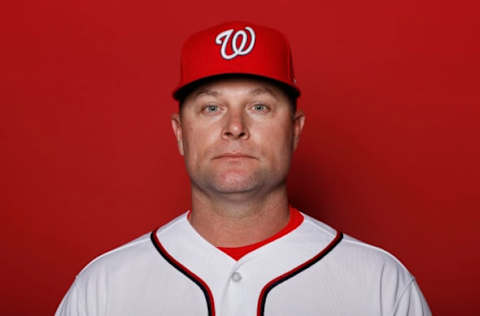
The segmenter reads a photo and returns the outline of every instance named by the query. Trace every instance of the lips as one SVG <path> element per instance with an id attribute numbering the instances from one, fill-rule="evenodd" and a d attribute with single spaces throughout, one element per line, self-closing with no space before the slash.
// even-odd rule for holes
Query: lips
<path id="1" fill-rule="evenodd" d="M 214 157 L 213 159 L 256 159 L 256 158 L 250 155 L 241 153 L 224 153 Z"/>

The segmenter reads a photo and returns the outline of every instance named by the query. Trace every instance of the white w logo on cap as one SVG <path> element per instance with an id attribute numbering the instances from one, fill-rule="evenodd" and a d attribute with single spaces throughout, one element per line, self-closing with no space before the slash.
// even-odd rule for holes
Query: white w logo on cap
<path id="1" fill-rule="evenodd" d="M 227 60 L 233 59 L 237 56 L 242 55 L 246 55 L 251 52 L 254 46 L 255 42 L 255 34 L 254 30 L 250 27 L 246 26 L 245 28 L 249 33 L 251 38 L 250 40 L 250 44 L 247 49 L 246 47 L 248 39 L 248 34 L 243 30 L 239 30 L 235 32 L 231 41 L 231 48 L 233 52 L 232 54 L 227 54 L 227 45 L 234 30 L 235 29 L 231 29 L 224 31 L 217 35 L 215 42 L 218 45 L 222 45 L 220 52 L 222 57 Z M 241 41 L 239 45 L 238 41 L 239 37 L 241 37 Z"/>

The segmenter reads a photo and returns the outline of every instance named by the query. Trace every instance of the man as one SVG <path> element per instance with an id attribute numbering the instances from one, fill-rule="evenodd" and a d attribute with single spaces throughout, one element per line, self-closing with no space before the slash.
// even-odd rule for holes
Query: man
<path id="1" fill-rule="evenodd" d="M 295 82 L 289 45 L 278 31 L 248 23 L 232 22 L 213 27 L 190 37 L 183 47 L 181 83 L 173 93 L 180 105 L 179 113 L 172 116 L 172 126 L 191 181 L 192 209 L 155 231 L 95 259 L 79 275 L 57 310 L 57 316 L 88 315 L 317 315 L 398 315 L 432 315 L 415 280 L 400 262 L 387 252 L 349 237 L 295 209 L 287 200 L 286 180 L 292 155 L 297 146 L 304 123 L 304 114 L 295 108 L 299 90 Z"/>

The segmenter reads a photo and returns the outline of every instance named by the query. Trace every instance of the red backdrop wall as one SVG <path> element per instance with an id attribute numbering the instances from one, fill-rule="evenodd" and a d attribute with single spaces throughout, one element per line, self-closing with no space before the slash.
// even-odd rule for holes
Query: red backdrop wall
<path id="1" fill-rule="evenodd" d="M 292 203 L 304 211 L 357 238 L 382 247 L 396 255 L 416 277 L 435 315 L 479 315 L 478 292 L 480 257 L 478 253 L 479 191 L 479 85 L 480 61 L 478 10 L 466 2 L 353 0 L 333 1 L 177 1 L 18 1 L 3 5 L 0 49 L 1 133 L 0 175 L 3 258 L 0 264 L 2 315 L 51 315 L 80 269 L 94 257 L 155 228 L 184 211 L 189 205 L 188 179 L 170 128 L 169 117 L 177 108 L 169 94 L 177 82 L 180 44 L 190 33 L 229 19 L 247 20 L 281 29 L 291 41 L 298 82 L 304 92 L 299 104 L 308 115 L 303 138 L 294 159 L 289 185 Z"/>

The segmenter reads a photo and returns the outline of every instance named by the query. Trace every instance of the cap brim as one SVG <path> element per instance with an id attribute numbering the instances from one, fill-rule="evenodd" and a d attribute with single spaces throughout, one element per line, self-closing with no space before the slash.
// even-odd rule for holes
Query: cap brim
<path id="1" fill-rule="evenodd" d="M 235 72 L 233 73 L 225 73 L 203 77 L 182 85 L 180 85 L 173 91 L 172 95 L 175 100 L 180 101 L 184 99 L 188 94 L 199 86 L 204 84 L 210 81 L 223 79 L 227 78 L 238 77 L 257 78 L 273 82 L 279 85 L 284 89 L 288 91 L 288 94 L 297 98 L 301 95 L 299 88 L 295 85 L 273 78 L 256 74 Z"/>

